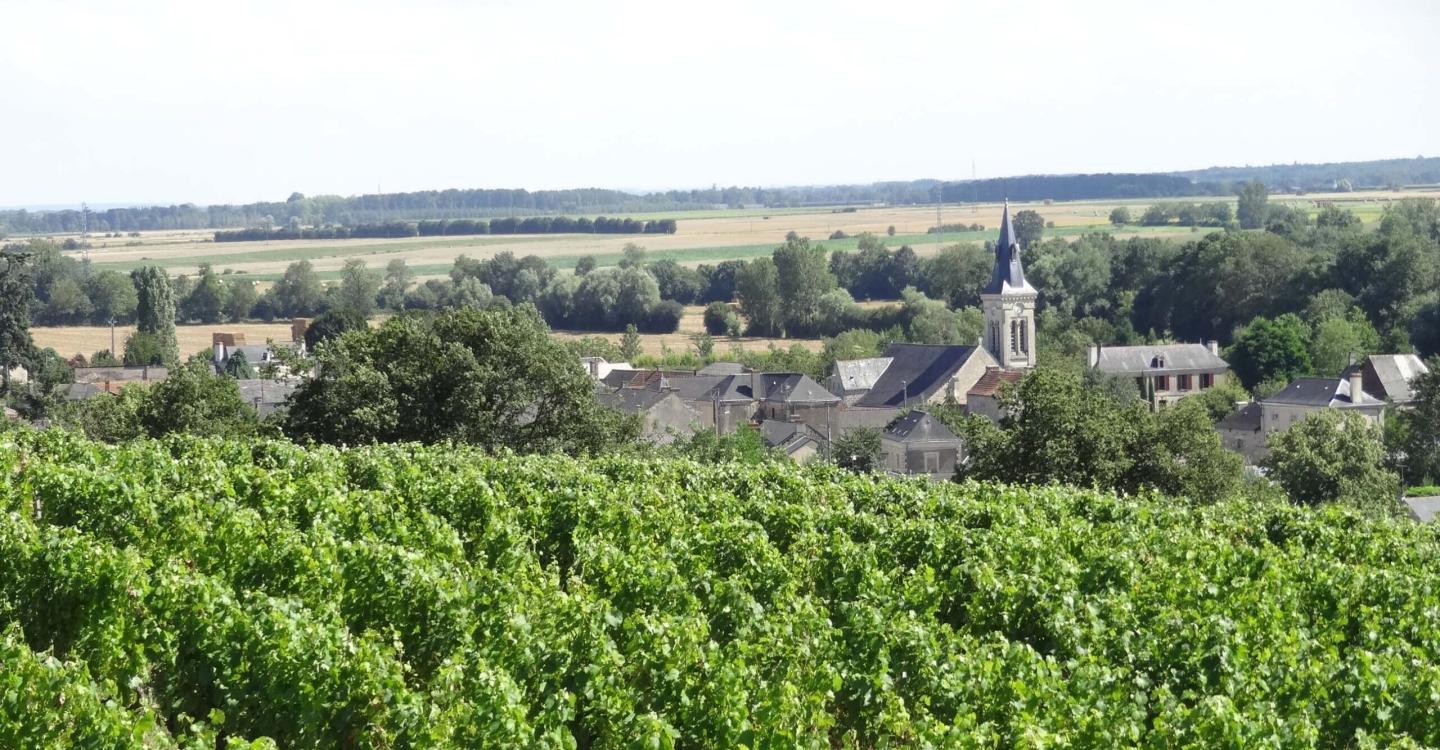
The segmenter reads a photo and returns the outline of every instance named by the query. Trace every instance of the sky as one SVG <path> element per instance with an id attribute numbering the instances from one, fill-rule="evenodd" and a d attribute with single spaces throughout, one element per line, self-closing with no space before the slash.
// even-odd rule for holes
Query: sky
<path id="1" fill-rule="evenodd" d="M 1440 4 L 1429 0 L 1144 2 L 803 1 L 643 2 L 446 1 L 104 2 L 0 0 L 6 33 L 0 52 L 0 205 L 243 203 L 302 194 L 352 194 L 450 188 L 610 188 L 649 190 L 717 185 L 778 186 L 1112 171 L 1160 171 L 1232 165 L 1440 156 Z"/>

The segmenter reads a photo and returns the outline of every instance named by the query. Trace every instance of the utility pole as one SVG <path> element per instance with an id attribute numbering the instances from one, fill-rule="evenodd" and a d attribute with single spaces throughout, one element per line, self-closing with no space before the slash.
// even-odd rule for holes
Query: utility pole
<path id="1" fill-rule="evenodd" d="M 116 322 L 113 316 L 109 318 L 108 322 L 110 329 L 110 353 L 112 357 L 117 357 L 116 350 L 115 323 Z"/>

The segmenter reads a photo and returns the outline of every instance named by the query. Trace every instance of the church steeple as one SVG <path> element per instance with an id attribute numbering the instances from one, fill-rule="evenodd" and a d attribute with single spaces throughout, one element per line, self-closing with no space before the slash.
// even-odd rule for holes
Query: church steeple
<path id="1" fill-rule="evenodd" d="M 1021 258 L 1021 254 L 1012 224 L 1007 200 L 1004 205 L 999 236 L 996 247 L 996 261 L 991 280 L 982 292 L 983 294 L 1036 293 L 1025 279 Z"/>
<path id="2" fill-rule="evenodd" d="M 1008 369 L 1031 368 L 1035 366 L 1035 309 L 1038 293 L 1025 278 L 1021 258 L 1021 252 L 1012 223 L 1007 200 L 1003 209 L 1000 232 L 996 248 L 996 258 L 991 280 L 981 292 L 982 307 L 987 331 L 983 341 L 986 349 L 1001 367 Z"/>

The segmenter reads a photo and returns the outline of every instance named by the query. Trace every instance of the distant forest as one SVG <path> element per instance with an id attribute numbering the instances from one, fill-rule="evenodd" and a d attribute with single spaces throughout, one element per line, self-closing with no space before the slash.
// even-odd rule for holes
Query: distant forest
<path id="1" fill-rule="evenodd" d="M 1440 157 L 1357 162 L 1208 168 L 1189 172 L 1137 174 L 1039 175 L 951 182 L 930 179 L 870 184 L 773 188 L 736 187 L 669 191 L 640 194 L 601 189 L 546 190 L 500 189 L 447 190 L 353 196 L 307 196 L 296 192 L 283 202 L 201 206 L 190 204 L 111 209 L 83 214 L 78 210 L 31 212 L 23 210 L 0 211 L 0 233 L 25 234 L 132 231 L 191 229 L 269 228 L 286 226 L 345 227 L 400 221 L 427 221 L 547 215 L 583 216 L 604 213 L 667 212 L 732 207 L 787 207 L 881 203 L 904 205 L 934 203 L 938 191 L 946 202 L 1014 200 L 1162 198 L 1234 194 L 1238 183 L 1257 178 L 1277 192 L 1293 189 L 1316 191 L 1346 186 L 1356 189 L 1440 183 Z"/>

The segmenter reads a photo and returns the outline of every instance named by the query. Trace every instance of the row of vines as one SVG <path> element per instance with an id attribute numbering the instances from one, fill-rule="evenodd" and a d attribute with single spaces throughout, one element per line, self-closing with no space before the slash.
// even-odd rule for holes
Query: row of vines
<path id="1" fill-rule="evenodd" d="M 1432 529 L 1350 513 L 1238 502 L 1203 507 L 1060 488 L 1026 489 L 879 480 L 822 469 L 733 467 L 622 458 L 492 457 L 462 449 L 407 447 L 308 450 L 283 443 L 178 439 L 108 447 L 49 431 L 0 434 L 0 747 L 336 747 L 747 748 L 918 747 L 1284 747 L 1440 745 L 1440 546 Z"/>

